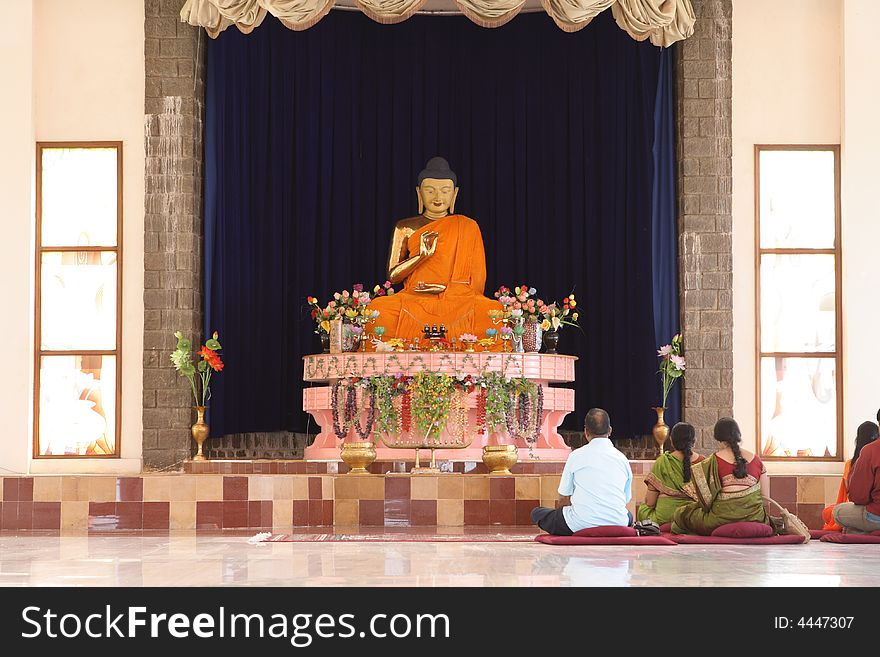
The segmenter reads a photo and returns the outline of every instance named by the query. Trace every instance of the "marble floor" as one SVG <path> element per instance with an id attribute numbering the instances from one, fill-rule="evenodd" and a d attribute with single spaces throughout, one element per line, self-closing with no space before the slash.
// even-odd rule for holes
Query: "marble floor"
<path id="1" fill-rule="evenodd" d="M 570 586 L 722 586 L 750 587 L 801 586 L 880 586 L 880 549 L 874 545 L 839 546 L 814 541 L 805 546 L 719 546 L 617 547 L 557 546 L 520 542 L 328 542 L 248 543 L 254 532 L 143 532 L 127 534 L 23 533 L 0 532 L 0 586 L 109 586 L 113 587 L 188 586 L 415 586 L 419 587 Z"/>

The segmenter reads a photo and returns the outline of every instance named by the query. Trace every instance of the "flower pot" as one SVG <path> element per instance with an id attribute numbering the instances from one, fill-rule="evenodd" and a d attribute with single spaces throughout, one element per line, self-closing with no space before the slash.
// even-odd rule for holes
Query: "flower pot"
<path id="1" fill-rule="evenodd" d="M 518 458 L 518 454 L 516 445 L 510 444 L 501 444 L 499 445 L 484 445 L 483 450 L 482 459 L 490 474 L 497 475 L 511 475 L 510 468 L 517 463 Z"/>
<path id="2" fill-rule="evenodd" d="M 209 434 L 209 426 L 204 422 L 205 406 L 194 406 L 197 413 L 197 422 L 191 426 L 191 434 L 198 447 L 197 452 L 192 460 L 195 461 L 202 461 L 207 460 L 203 453 L 203 445 Z"/>
<path id="3" fill-rule="evenodd" d="M 557 349 L 559 338 L 559 334 L 558 329 L 552 329 L 552 328 L 543 333 L 543 337 L 544 353 L 549 354 L 557 354 Z"/>
<path id="4" fill-rule="evenodd" d="M 322 331 L 319 334 L 319 336 L 321 345 L 322 353 L 330 353 L 330 334 Z"/>
<path id="5" fill-rule="evenodd" d="M 348 474 L 369 474 L 367 468 L 376 458 L 376 451 L 374 443 L 370 441 L 364 441 L 362 442 L 346 442 L 342 444 L 341 453 L 341 459 L 352 468 Z"/>
<path id="6" fill-rule="evenodd" d="M 665 423 L 664 419 L 665 407 L 653 407 L 657 414 L 657 422 L 652 429 L 652 434 L 658 446 L 659 453 L 663 453 L 664 449 L 664 445 L 670 433 L 670 428 Z"/>
<path id="7" fill-rule="evenodd" d="M 539 352 L 542 345 L 542 329 L 540 324 L 535 320 L 527 320 L 524 325 L 525 330 L 522 337 L 523 351 L 533 353 Z"/>

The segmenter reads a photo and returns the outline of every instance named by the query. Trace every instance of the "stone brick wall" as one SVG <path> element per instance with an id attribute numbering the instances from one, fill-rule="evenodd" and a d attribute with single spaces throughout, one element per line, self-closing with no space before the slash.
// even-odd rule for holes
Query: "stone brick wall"
<path id="1" fill-rule="evenodd" d="M 692 0 L 697 19 L 694 36 L 677 44 L 676 95 L 678 122 L 677 152 L 678 166 L 680 278 L 682 329 L 688 371 L 684 379 L 684 419 L 697 427 L 698 447 L 708 449 L 713 442 L 711 430 L 717 418 L 732 414 L 733 397 L 732 382 L 732 251 L 731 43 L 731 0 Z"/>
<path id="2" fill-rule="evenodd" d="M 202 339 L 202 147 L 206 37 L 203 31 L 179 22 L 180 0 L 145 0 L 145 142 L 146 148 L 144 337 L 143 446 L 144 470 L 178 469 L 191 452 L 192 397 L 188 382 L 174 371 L 168 356 L 175 346 L 174 331 L 181 330 L 195 342 Z"/>

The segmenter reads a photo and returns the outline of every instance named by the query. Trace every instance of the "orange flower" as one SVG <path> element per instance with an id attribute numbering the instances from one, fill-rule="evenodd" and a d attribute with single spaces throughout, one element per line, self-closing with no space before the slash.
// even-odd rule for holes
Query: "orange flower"
<path id="1" fill-rule="evenodd" d="M 224 366 L 220 357 L 215 351 L 210 349 L 203 345 L 198 355 L 203 358 L 214 371 L 221 371 Z"/>

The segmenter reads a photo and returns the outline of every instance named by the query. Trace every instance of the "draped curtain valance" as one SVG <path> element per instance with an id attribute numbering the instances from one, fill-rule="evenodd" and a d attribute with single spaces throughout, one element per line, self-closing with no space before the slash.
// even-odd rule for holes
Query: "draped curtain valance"
<path id="1" fill-rule="evenodd" d="M 584 28 L 596 15 L 610 8 L 617 24 L 633 38 L 640 41 L 648 39 L 655 45 L 666 47 L 693 34 L 695 16 L 690 0 L 540 0 L 544 9 L 561 29 L 567 32 L 574 32 Z M 287 27 L 294 30 L 304 30 L 310 28 L 323 18 L 334 5 L 335 0 L 186 0 L 180 14 L 181 20 L 195 26 L 204 27 L 212 39 L 232 24 L 244 33 L 248 33 L 261 24 L 267 13 L 276 17 Z M 480 26 L 490 28 L 504 25 L 519 13 L 526 0 L 453 0 L 461 13 Z M 391 24 L 407 20 L 424 6 L 426 0 L 356 0 L 358 6 L 368 17 L 380 23 Z"/>

